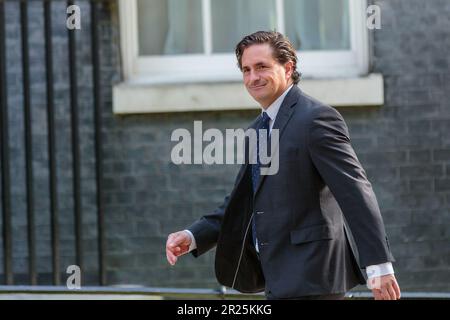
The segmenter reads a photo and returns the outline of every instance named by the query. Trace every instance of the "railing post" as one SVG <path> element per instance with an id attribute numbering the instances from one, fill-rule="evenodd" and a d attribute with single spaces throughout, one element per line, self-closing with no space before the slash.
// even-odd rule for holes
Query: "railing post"
<path id="1" fill-rule="evenodd" d="M 58 214 L 56 170 L 55 143 L 54 107 L 53 61 L 52 50 L 52 45 L 51 0 L 44 0 L 45 47 L 46 63 L 46 75 L 47 97 L 47 110 L 48 132 L 49 175 L 50 203 L 51 225 L 52 259 L 53 279 L 54 285 L 60 285 L 60 264 L 59 241 L 59 235 Z"/>
<path id="2" fill-rule="evenodd" d="M 33 177 L 32 154 L 32 129 L 31 125 L 32 121 L 31 114 L 30 87 L 30 72 L 29 55 L 28 32 L 28 1 L 21 0 L 20 7 L 21 34 L 22 44 L 22 59 L 23 81 L 24 115 L 25 141 L 24 140 L 25 147 L 26 169 L 26 188 L 27 210 L 27 232 L 28 254 L 28 262 L 30 282 L 33 286 L 37 284 L 36 264 L 35 243 L 34 205 Z"/>
<path id="3" fill-rule="evenodd" d="M 72 156 L 73 182 L 73 191 L 74 213 L 75 222 L 76 256 L 76 262 L 82 271 L 83 270 L 82 235 L 82 213 L 81 186 L 80 167 L 79 132 L 78 93 L 77 70 L 76 47 L 76 29 L 71 30 L 68 28 L 69 60 L 70 92 L 71 120 Z M 68 7 L 74 4 L 74 0 L 67 0 L 67 7 Z"/>
<path id="4" fill-rule="evenodd" d="M 0 141 L 1 174 L 2 194 L 2 209 L 3 219 L 2 223 L 3 231 L 3 246 L 5 283 L 9 285 L 13 284 L 12 256 L 11 221 L 10 169 L 9 162 L 9 135 L 7 96 L 6 65 L 6 57 L 5 8 L 5 4 L 3 0 L 0 0 L 0 130 L 1 134 Z"/>
<path id="5" fill-rule="evenodd" d="M 97 1 L 91 0 L 90 2 L 91 14 L 91 38 L 93 74 L 93 86 L 94 108 L 95 138 L 96 179 L 97 225 L 98 247 L 99 279 L 100 285 L 107 285 L 106 273 L 105 254 L 104 214 L 103 199 L 103 167 L 102 136 L 102 121 L 100 71 L 100 62 L 98 26 L 98 12 Z"/>

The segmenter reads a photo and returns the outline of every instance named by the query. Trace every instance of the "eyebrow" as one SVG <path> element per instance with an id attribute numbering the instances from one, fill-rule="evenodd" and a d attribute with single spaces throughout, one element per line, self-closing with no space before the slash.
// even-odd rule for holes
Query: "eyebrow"
<path id="1" fill-rule="evenodd" d="M 267 65 L 267 63 L 265 62 L 259 62 L 253 65 L 257 67 L 258 66 L 264 65 Z M 243 66 L 242 69 L 247 69 L 250 67 L 246 65 L 247 66 Z"/>

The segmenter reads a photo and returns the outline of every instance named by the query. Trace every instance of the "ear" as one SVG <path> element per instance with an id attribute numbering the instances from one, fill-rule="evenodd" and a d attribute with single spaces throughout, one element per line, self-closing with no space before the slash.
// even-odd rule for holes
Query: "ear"
<path id="1" fill-rule="evenodd" d="M 290 79 L 294 71 L 293 65 L 295 64 L 291 61 L 288 62 L 284 65 L 285 69 L 285 71 L 286 79 Z"/>

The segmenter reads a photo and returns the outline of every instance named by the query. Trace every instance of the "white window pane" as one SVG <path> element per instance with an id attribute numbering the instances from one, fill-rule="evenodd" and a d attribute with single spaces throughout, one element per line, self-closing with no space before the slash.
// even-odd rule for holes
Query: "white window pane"
<path id="1" fill-rule="evenodd" d="M 246 35 L 261 30 L 274 30 L 276 27 L 276 11 L 275 0 L 211 0 L 212 24 L 213 53 L 229 53 L 233 52 L 237 43 Z"/>
<path id="2" fill-rule="evenodd" d="M 162 55 L 185 54 L 203 53 L 202 10 L 201 0 L 138 0 L 137 4 L 138 18 L 139 55 Z"/>
<path id="3" fill-rule="evenodd" d="M 341 50 L 350 49 L 349 14 L 349 5 L 348 0 L 285 0 L 285 10 L 286 34 L 297 50 Z"/>

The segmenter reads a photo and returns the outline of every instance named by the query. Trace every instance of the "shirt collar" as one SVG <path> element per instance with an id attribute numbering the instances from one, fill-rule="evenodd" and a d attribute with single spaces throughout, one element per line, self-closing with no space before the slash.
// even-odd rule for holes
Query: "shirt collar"
<path id="1" fill-rule="evenodd" d="M 293 86 L 292 84 L 291 86 L 286 89 L 283 93 L 283 94 L 278 97 L 267 109 L 263 109 L 262 107 L 261 115 L 265 111 L 272 121 L 274 121 L 280 108 L 283 101 L 285 97 L 290 90 Z"/>

